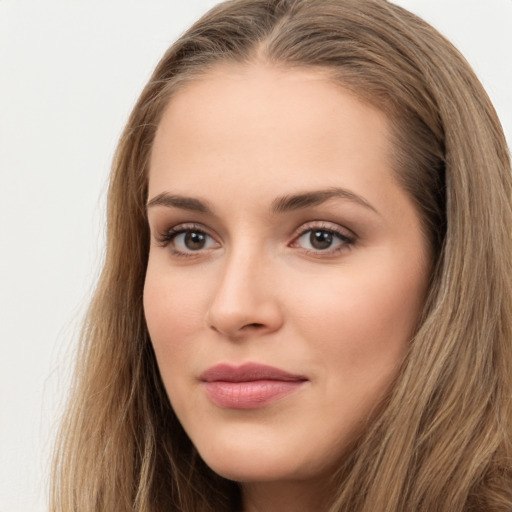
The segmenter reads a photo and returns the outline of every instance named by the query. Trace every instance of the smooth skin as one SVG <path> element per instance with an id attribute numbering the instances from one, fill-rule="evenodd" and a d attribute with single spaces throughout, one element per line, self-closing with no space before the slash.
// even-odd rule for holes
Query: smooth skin
<path id="1" fill-rule="evenodd" d="M 327 481 L 350 445 L 371 419 L 396 376 L 415 331 L 428 286 L 431 256 L 415 205 L 398 182 L 393 165 L 390 127 L 383 113 L 350 94 L 319 71 L 282 69 L 261 62 L 250 65 L 221 65 L 177 92 L 167 107 L 157 131 L 150 162 L 148 216 L 152 239 L 144 295 L 145 316 L 164 384 L 176 414 L 205 462 L 221 475 L 242 483 L 245 511 L 320 511 L 328 494 Z M 199 375 L 220 362 L 237 366 L 248 362 L 264 363 L 307 378 L 298 390 L 262 408 L 243 410 L 221 407 L 209 400 Z"/>

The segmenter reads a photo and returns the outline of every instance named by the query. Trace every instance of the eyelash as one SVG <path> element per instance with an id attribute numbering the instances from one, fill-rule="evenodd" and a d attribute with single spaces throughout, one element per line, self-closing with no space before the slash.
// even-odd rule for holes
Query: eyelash
<path id="1" fill-rule="evenodd" d="M 341 243 L 333 249 L 329 248 L 324 250 L 320 249 L 312 249 L 302 248 L 303 251 L 309 254 L 326 257 L 336 255 L 341 252 L 349 249 L 356 241 L 356 237 L 352 234 L 348 235 L 345 231 L 338 228 L 332 224 L 319 221 L 313 221 L 304 225 L 297 231 L 293 234 L 293 241 L 288 245 L 291 247 L 299 247 L 297 244 L 301 237 L 316 230 L 332 236 L 338 239 Z M 174 247 L 173 243 L 179 235 L 192 232 L 204 235 L 212 240 L 216 240 L 200 225 L 196 224 L 182 224 L 173 227 L 158 235 L 157 240 L 160 247 L 169 247 L 173 256 L 184 258 L 196 257 L 204 251 L 204 249 L 184 251 L 179 250 Z"/>
<path id="2" fill-rule="evenodd" d="M 356 241 L 355 235 L 346 233 L 349 230 L 343 230 L 333 224 L 320 221 L 312 221 L 300 227 L 300 229 L 294 234 L 293 241 L 290 246 L 295 247 L 299 247 L 295 244 L 306 234 L 314 231 L 322 232 L 337 238 L 341 243 L 334 248 L 328 248 L 324 250 L 318 249 L 310 249 L 302 248 L 302 250 L 311 255 L 327 257 L 336 255 L 349 249 Z"/>
<path id="3" fill-rule="evenodd" d="M 202 251 L 182 251 L 175 248 L 172 244 L 179 235 L 192 232 L 205 235 L 213 240 L 214 238 L 210 235 L 207 232 L 202 226 L 195 224 L 181 224 L 171 228 L 159 235 L 157 239 L 158 243 L 161 247 L 169 247 L 173 256 L 184 258 L 195 257 Z"/>

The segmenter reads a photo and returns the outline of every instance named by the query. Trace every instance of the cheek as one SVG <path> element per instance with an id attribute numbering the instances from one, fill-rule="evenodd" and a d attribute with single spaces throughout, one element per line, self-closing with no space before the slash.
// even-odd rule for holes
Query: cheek
<path id="1" fill-rule="evenodd" d="M 407 267 L 391 255 L 373 259 L 373 265 L 363 264 L 337 268 L 328 279 L 312 279 L 306 274 L 292 282 L 286 294 L 297 299 L 289 302 L 290 317 L 297 320 L 296 330 L 309 339 L 317 354 L 322 354 L 323 365 L 343 369 L 344 377 L 351 374 L 357 382 L 373 374 L 394 372 L 401 360 L 414 333 L 422 306 L 426 288 L 425 281 L 419 272 L 407 272 Z"/>
<path id="2" fill-rule="evenodd" d="M 144 307 L 146 322 L 158 361 L 166 361 L 166 366 L 174 361 L 178 362 L 181 358 L 185 357 L 188 352 L 193 336 L 197 331 L 198 324 L 202 322 L 205 315 L 203 303 L 205 301 L 204 284 L 182 277 L 179 272 L 170 274 L 168 270 L 150 262 L 148 267 L 144 289 Z"/>
<path id="3" fill-rule="evenodd" d="M 187 411 L 197 409 L 196 396 L 190 393 L 190 386 L 194 384 L 194 371 L 197 367 L 197 358 L 202 349 L 197 342 L 198 325 L 202 325 L 204 318 L 204 285 L 189 278 L 185 279 L 181 272 L 170 272 L 166 264 L 158 265 L 150 260 L 144 288 L 144 309 L 148 330 L 163 383 L 174 410 L 181 412 L 180 421 L 187 420 Z"/>

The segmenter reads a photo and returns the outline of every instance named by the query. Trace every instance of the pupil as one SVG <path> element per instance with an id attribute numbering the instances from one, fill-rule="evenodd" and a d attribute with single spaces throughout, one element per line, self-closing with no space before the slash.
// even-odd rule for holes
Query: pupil
<path id="1" fill-rule="evenodd" d="M 188 232 L 185 236 L 185 244 L 188 249 L 195 250 L 202 249 L 205 244 L 205 237 L 204 233 L 192 232 Z"/>
<path id="2" fill-rule="evenodd" d="M 332 234 L 326 231 L 322 230 L 311 231 L 310 242 L 312 246 L 316 249 L 326 249 L 330 247 L 332 243 Z"/>

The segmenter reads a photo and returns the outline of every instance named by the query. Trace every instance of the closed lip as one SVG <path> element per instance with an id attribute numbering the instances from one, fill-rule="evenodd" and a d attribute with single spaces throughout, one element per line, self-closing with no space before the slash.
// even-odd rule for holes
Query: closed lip
<path id="1" fill-rule="evenodd" d="M 240 366 L 236 366 L 228 364 L 219 364 L 208 369 L 201 374 L 199 379 L 204 382 L 229 382 L 236 383 L 257 381 L 264 380 L 272 380 L 289 382 L 296 381 L 307 381 L 308 379 L 303 375 L 293 374 L 279 368 L 274 367 L 257 363 L 246 363 Z"/>
<path id="2" fill-rule="evenodd" d="M 305 376 L 291 373 L 275 367 L 254 363 L 247 363 L 240 366 L 234 366 L 227 364 L 219 364 L 203 372 L 200 376 L 206 394 L 211 402 L 222 409 L 235 409 L 242 410 L 263 408 L 294 393 L 303 387 L 308 380 Z"/>

